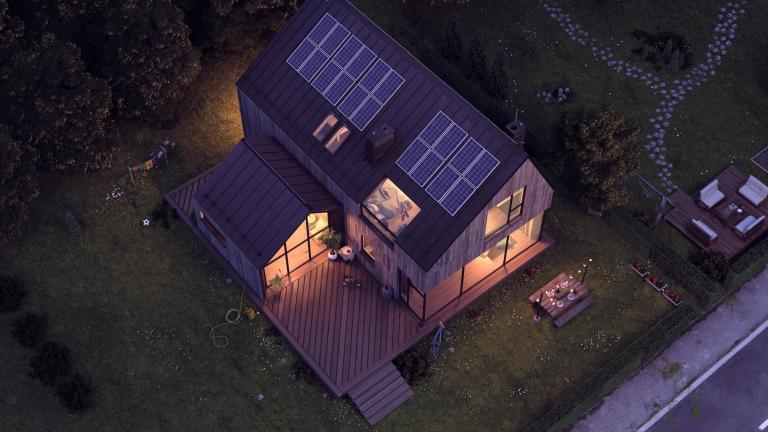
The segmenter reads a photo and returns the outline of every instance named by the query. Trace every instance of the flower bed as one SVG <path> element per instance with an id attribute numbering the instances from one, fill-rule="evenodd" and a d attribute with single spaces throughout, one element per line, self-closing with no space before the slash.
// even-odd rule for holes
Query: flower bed
<path id="1" fill-rule="evenodd" d="M 629 265 L 632 270 L 642 278 L 645 282 L 663 295 L 675 306 L 679 305 L 682 301 L 679 295 L 669 288 L 666 282 L 662 281 L 658 276 L 652 275 L 647 267 L 646 267 L 638 261 L 632 261 Z"/>
<path id="2" fill-rule="evenodd" d="M 670 289 L 666 289 L 663 293 L 664 297 L 669 301 L 675 306 L 677 306 L 681 304 L 682 300 L 677 293 L 676 293 Z"/>
<path id="3" fill-rule="evenodd" d="M 638 261 L 634 261 L 629 264 L 629 265 L 632 270 L 641 277 L 645 278 L 649 273 L 648 269 L 644 266 Z"/>
<path id="4" fill-rule="evenodd" d="M 667 284 L 654 275 L 648 275 L 645 279 L 647 283 L 657 290 L 657 291 L 664 292 L 667 287 Z"/>

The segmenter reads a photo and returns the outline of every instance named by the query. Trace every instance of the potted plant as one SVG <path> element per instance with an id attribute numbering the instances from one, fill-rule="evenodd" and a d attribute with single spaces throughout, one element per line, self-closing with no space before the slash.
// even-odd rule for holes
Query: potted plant
<path id="1" fill-rule="evenodd" d="M 276 275 L 271 279 L 269 281 L 270 286 L 276 294 L 279 294 L 282 289 L 282 276 L 280 275 Z"/>
<path id="2" fill-rule="evenodd" d="M 337 232 L 331 228 L 330 228 L 320 236 L 320 240 L 323 244 L 329 248 L 328 257 L 332 260 L 336 260 L 338 257 L 337 251 L 341 245 L 341 234 Z"/>

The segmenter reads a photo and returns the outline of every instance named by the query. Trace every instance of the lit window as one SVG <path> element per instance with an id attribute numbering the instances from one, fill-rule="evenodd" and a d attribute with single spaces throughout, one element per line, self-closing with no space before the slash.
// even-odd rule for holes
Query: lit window
<path id="1" fill-rule="evenodd" d="M 507 198 L 500 203 L 488 210 L 485 233 L 486 237 L 495 233 L 517 218 L 522 214 L 522 210 L 525 188 L 523 187 L 515 192 L 511 197 Z"/>
<path id="2" fill-rule="evenodd" d="M 365 235 L 361 235 L 361 250 L 363 251 L 363 255 L 368 258 L 371 263 L 375 262 L 374 250 L 374 246 L 370 238 L 366 237 Z"/>
<path id="3" fill-rule="evenodd" d="M 351 134 L 350 129 L 345 125 L 341 125 L 336 131 L 328 140 L 325 145 L 326 149 L 328 149 L 331 153 L 335 153 L 340 147 L 343 143 Z"/>
<path id="4" fill-rule="evenodd" d="M 313 133 L 314 137 L 321 142 L 325 140 L 338 122 L 338 118 L 332 113 L 327 115 L 321 124 L 317 128 Z"/>
<path id="5" fill-rule="evenodd" d="M 398 235 L 407 225 L 411 223 L 420 212 L 420 208 L 390 180 L 385 178 L 374 190 L 363 203 L 363 214 L 370 220 L 385 230 L 385 235 L 388 233 L 393 237 Z"/>

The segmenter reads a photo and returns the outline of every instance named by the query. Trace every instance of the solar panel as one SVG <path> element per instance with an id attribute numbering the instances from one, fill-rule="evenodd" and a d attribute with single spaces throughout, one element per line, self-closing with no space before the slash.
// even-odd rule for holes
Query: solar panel
<path id="1" fill-rule="evenodd" d="M 383 78 L 388 74 L 391 69 L 383 60 L 379 59 L 368 72 L 359 84 L 368 91 L 372 92 Z"/>
<path id="2" fill-rule="evenodd" d="M 328 56 L 319 49 L 313 52 L 313 53 L 301 67 L 299 70 L 299 74 L 307 80 L 311 82 L 313 77 L 318 73 L 328 59 Z"/>
<path id="3" fill-rule="evenodd" d="M 410 175 L 416 183 L 423 187 L 441 166 L 443 159 L 433 151 L 429 151 L 416 166 L 411 172 Z"/>
<path id="4" fill-rule="evenodd" d="M 419 136 L 424 142 L 431 146 L 434 145 L 437 141 L 453 123 L 451 119 L 441 111 L 439 111 L 426 127 L 422 131 Z"/>
<path id="5" fill-rule="evenodd" d="M 376 56 L 371 50 L 364 46 L 361 51 L 359 51 L 354 59 L 350 62 L 346 68 L 347 72 L 355 79 L 359 79 L 365 71 L 376 58 Z"/>
<path id="6" fill-rule="evenodd" d="M 369 96 L 363 103 L 354 115 L 352 116 L 351 120 L 358 129 L 362 130 L 366 127 L 379 111 L 382 107 L 382 104 L 378 102 L 375 98 Z"/>
<path id="7" fill-rule="evenodd" d="M 333 29 L 338 23 L 332 16 L 326 13 L 319 21 L 315 26 L 310 32 L 307 38 L 312 41 L 316 44 L 320 44 L 325 38 Z"/>
<path id="8" fill-rule="evenodd" d="M 428 194 L 437 201 L 440 201 L 446 193 L 455 183 L 460 178 L 460 174 L 458 173 L 452 168 L 450 166 L 446 165 L 434 179 L 426 189 Z"/>
<path id="9" fill-rule="evenodd" d="M 338 104 L 346 93 L 347 93 L 354 83 L 354 81 L 347 73 L 341 72 L 336 79 L 330 86 L 323 95 L 334 105 Z"/>
<path id="10" fill-rule="evenodd" d="M 360 49 L 364 47 L 363 43 L 358 39 L 354 36 L 351 36 L 342 47 L 336 54 L 333 59 L 340 67 L 346 67 L 349 63 L 357 54 Z"/>
<path id="11" fill-rule="evenodd" d="M 397 160 L 396 163 L 401 169 L 407 173 L 411 172 L 424 155 L 430 149 L 420 140 L 416 139 L 411 144 L 401 155 Z"/>
<path id="12" fill-rule="evenodd" d="M 389 74 L 386 76 L 373 93 L 373 96 L 377 98 L 382 104 L 386 104 L 389 100 L 396 92 L 405 81 L 398 73 L 393 70 L 390 70 Z"/>
<path id="13" fill-rule="evenodd" d="M 347 117 L 351 119 L 354 114 L 360 106 L 364 101 L 368 95 L 367 92 L 358 85 L 350 92 L 344 100 L 339 106 L 339 111 Z"/>
<path id="14" fill-rule="evenodd" d="M 499 165 L 499 161 L 492 155 L 488 151 L 484 150 L 471 167 L 467 171 L 464 176 L 470 184 L 477 188 L 481 185 L 495 168 Z"/>
<path id="15" fill-rule="evenodd" d="M 329 56 L 333 55 L 339 47 L 341 47 L 343 43 L 349 35 L 350 33 L 342 24 L 338 24 L 323 41 L 320 45 L 320 48 Z"/>
<path id="16" fill-rule="evenodd" d="M 321 72 L 317 75 L 312 83 L 313 87 L 319 91 L 320 93 L 324 93 L 328 88 L 334 81 L 341 71 L 341 68 L 337 64 L 333 62 L 329 62 Z"/>
<path id="17" fill-rule="evenodd" d="M 459 172 L 463 174 L 472 164 L 475 160 L 484 150 L 482 146 L 473 138 L 470 138 L 451 160 L 449 164 Z"/>
<path id="18" fill-rule="evenodd" d="M 304 39 L 289 57 L 287 61 L 297 72 L 307 59 L 313 53 L 316 48 L 314 44 L 307 39 Z"/>
<path id="19" fill-rule="evenodd" d="M 435 145 L 434 149 L 439 155 L 445 159 L 447 159 L 466 137 L 467 133 L 460 127 L 455 122 Z"/>
<path id="20" fill-rule="evenodd" d="M 474 192 L 476 190 L 463 178 L 457 181 L 451 190 L 447 192 L 443 198 L 439 202 L 444 209 L 453 216 L 454 216 Z"/>

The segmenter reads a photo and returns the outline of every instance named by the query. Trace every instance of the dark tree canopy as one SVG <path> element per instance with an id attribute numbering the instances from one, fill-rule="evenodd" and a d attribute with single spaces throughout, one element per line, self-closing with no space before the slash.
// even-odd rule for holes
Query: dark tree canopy
<path id="1" fill-rule="evenodd" d="M 509 82 L 507 76 L 505 61 L 503 52 L 499 52 L 497 55 L 491 70 L 490 78 L 488 84 L 488 94 L 495 99 L 504 100 L 508 99 L 509 95 Z"/>
<path id="2" fill-rule="evenodd" d="M 80 57 L 79 50 L 73 43 L 60 41 L 51 33 L 42 36 L 41 40 L 17 52 L 10 60 L 7 71 L 7 80 L 0 84 L 0 99 L 7 106 L 16 107 L 9 114 L 12 133 L 20 142 L 38 150 L 40 164 L 51 169 L 79 168 L 84 170 L 101 169 L 110 166 L 113 149 L 106 137 L 106 130 L 109 124 L 111 97 L 109 86 L 103 81 L 95 78 L 88 73 Z"/>
<path id="3" fill-rule="evenodd" d="M 241 51 L 245 48 L 250 48 L 262 42 L 264 34 L 277 31 L 298 6 L 298 0 L 212 0 L 203 2 L 194 0 L 179 0 L 179 5 L 186 12 L 189 24 L 192 28 L 192 35 L 194 43 L 203 50 L 212 54 L 229 52 L 235 49 Z"/>
<path id="4" fill-rule="evenodd" d="M 35 166 L 36 152 L 31 148 L 12 139 L 6 127 L 0 126 L 0 244 L 19 238 L 23 224 L 29 219 L 30 205 L 39 193 L 38 177 Z"/>
<path id="5" fill-rule="evenodd" d="M 441 52 L 443 57 L 449 60 L 456 61 L 461 60 L 463 53 L 463 40 L 458 30 L 458 16 L 455 12 L 451 17 L 442 39 L 441 46 Z"/>
<path id="6" fill-rule="evenodd" d="M 486 77 L 487 71 L 486 57 L 483 43 L 478 34 L 475 34 L 471 43 L 467 60 L 466 69 L 466 73 L 467 77 L 473 80 L 482 80 Z"/>
<path id="7" fill-rule="evenodd" d="M 629 199 L 629 191 L 624 182 L 638 169 L 640 159 L 639 128 L 612 108 L 580 114 L 569 113 L 563 119 L 563 147 L 559 160 L 558 170 L 563 176 L 572 181 L 578 199 L 594 208 L 605 210 L 625 206 Z"/>
<path id="8" fill-rule="evenodd" d="M 99 73 L 112 83 L 115 106 L 118 112 L 129 117 L 152 118 L 167 120 L 173 118 L 174 108 L 200 71 L 200 52 L 191 44 L 189 27 L 185 24 L 183 11 L 169 0 L 114 0 L 103 15 L 103 53 L 99 62 Z"/>

